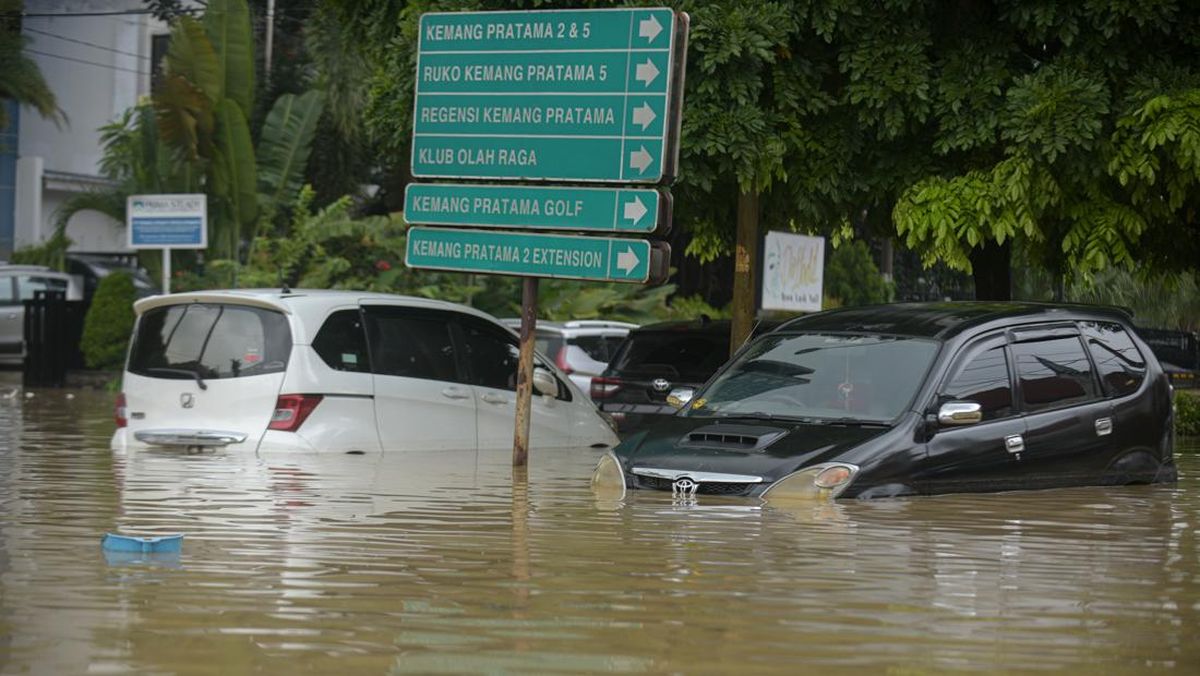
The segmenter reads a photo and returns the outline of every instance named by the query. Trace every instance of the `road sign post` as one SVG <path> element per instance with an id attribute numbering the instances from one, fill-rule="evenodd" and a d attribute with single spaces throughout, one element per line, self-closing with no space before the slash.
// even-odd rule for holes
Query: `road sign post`
<path id="1" fill-rule="evenodd" d="M 666 8 L 633 7 L 601 10 L 429 13 L 420 18 L 413 120 L 411 169 L 414 178 L 529 182 L 610 183 L 627 187 L 414 183 L 405 190 L 405 221 L 416 226 L 408 230 L 406 265 L 414 268 L 524 276 L 513 464 L 519 468 L 527 459 L 538 277 L 661 284 L 667 279 L 670 251 L 667 244 L 610 235 L 666 234 L 671 224 L 671 194 L 651 188 L 676 177 L 688 16 Z M 584 233 L 588 236 L 528 232 L 547 230 Z"/>
<path id="2" fill-rule="evenodd" d="M 507 274 L 517 276 L 642 283 L 661 283 L 668 272 L 669 249 L 662 243 L 630 239 L 516 232 L 414 227 L 408 230 L 406 260 L 410 267 L 450 271 Z"/>
<path id="3" fill-rule="evenodd" d="M 415 97 L 412 172 L 416 178 L 458 178 L 600 182 L 657 183 L 675 176 L 677 149 L 674 138 L 682 80 L 676 69 L 684 43 L 686 16 L 665 8 L 630 8 L 605 10 L 558 10 L 515 12 L 428 13 L 421 17 Z"/>
<path id="4" fill-rule="evenodd" d="M 541 230 L 578 231 L 614 234 L 622 233 L 665 234 L 671 223 L 671 201 L 669 193 L 648 189 L 637 189 L 461 184 L 413 184 L 406 187 L 404 217 L 409 224 Z"/>

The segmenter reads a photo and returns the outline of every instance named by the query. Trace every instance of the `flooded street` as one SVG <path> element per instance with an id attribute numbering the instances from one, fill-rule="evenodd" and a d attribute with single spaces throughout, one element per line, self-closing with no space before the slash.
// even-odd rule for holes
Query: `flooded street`
<path id="1" fill-rule="evenodd" d="M 532 454 L 527 485 L 513 491 L 508 452 L 316 456 L 110 452 L 112 394 L 79 390 L 40 390 L 28 399 L 6 380 L 1 385 L 0 446 L 0 673 L 338 672 L 351 673 L 830 673 L 894 668 L 913 671 L 1085 669 L 1110 673 L 1200 669 L 1200 448 L 1181 453 L 1179 486 L 1096 488 L 829 504 L 793 510 L 702 498 L 696 505 L 673 504 L 668 494 L 635 493 L 622 504 L 596 502 L 587 481 L 601 451 L 586 449 Z M 126 556 L 102 553 L 99 540 L 106 531 L 146 534 L 185 533 L 182 555 Z"/>

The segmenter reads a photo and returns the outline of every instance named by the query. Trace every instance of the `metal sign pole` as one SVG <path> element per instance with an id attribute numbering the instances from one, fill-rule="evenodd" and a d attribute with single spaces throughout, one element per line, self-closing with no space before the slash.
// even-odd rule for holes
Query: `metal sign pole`
<path id="1" fill-rule="evenodd" d="M 538 290 L 538 279 L 530 277 L 523 280 L 519 357 L 517 377 L 517 391 L 513 455 L 513 467 L 523 467 L 527 465 L 528 456 L 531 410 L 533 364 Z"/>
<path id="2" fill-rule="evenodd" d="M 165 247 L 162 251 L 162 286 L 164 294 L 170 294 L 171 259 L 171 250 Z"/>

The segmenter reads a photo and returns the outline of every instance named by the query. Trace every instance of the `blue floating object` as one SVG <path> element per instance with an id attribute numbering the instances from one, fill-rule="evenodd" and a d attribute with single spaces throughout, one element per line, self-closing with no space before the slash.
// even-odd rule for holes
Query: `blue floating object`
<path id="1" fill-rule="evenodd" d="M 128 536 L 111 533 L 106 533 L 102 540 L 102 548 L 109 551 L 147 553 L 179 553 L 181 550 L 183 535 L 177 534 L 153 537 L 146 537 Z"/>

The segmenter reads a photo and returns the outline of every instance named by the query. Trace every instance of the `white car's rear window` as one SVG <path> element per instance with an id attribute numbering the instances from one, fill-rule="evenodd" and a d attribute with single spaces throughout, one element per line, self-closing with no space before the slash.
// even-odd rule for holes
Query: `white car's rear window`
<path id="1" fill-rule="evenodd" d="M 139 321 L 129 360 L 129 372 L 149 377 L 214 379 L 244 377 L 284 371 L 287 363 L 292 343 L 288 322 L 282 313 L 259 308 L 230 304 L 193 303 L 156 308 L 146 312 Z"/>

